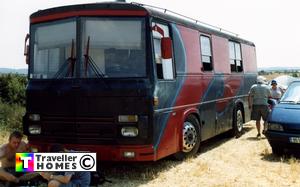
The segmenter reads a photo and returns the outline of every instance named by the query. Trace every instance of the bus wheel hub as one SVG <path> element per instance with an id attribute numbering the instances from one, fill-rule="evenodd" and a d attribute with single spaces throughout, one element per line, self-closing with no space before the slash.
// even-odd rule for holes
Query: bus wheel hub
<path id="1" fill-rule="evenodd" d="M 183 152 L 190 152 L 194 147 L 197 141 L 197 133 L 195 128 L 193 124 L 189 122 L 185 121 L 187 122 L 184 122 L 183 133 Z"/>

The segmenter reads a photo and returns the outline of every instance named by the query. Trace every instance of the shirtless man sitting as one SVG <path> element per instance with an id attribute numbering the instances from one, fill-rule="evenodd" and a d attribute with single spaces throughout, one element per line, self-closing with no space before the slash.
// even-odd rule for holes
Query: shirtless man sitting
<path id="1" fill-rule="evenodd" d="M 16 175 L 15 168 L 15 156 L 17 152 L 28 152 L 28 145 L 23 141 L 22 140 L 23 136 L 20 132 L 16 131 L 15 131 L 10 134 L 9 138 L 8 143 L 4 144 L 0 146 L 0 180 L 5 181 L 17 183 L 19 182 L 19 179 L 14 175 Z"/>

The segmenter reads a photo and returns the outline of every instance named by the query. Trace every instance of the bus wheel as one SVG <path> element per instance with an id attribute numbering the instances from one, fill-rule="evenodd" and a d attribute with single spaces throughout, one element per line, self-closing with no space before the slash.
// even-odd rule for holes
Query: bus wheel
<path id="1" fill-rule="evenodd" d="M 182 135 L 182 151 L 179 152 L 174 155 L 174 157 L 178 160 L 182 160 L 188 157 L 194 156 L 197 152 L 200 146 L 200 126 L 198 121 L 196 117 L 192 115 L 190 115 L 184 122 L 183 126 Z"/>
<path id="2" fill-rule="evenodd" d="M 244 121 L 242 109 L 240 106 L 236 106 L 234 110 L 233 117 L 233 136 L 236 136 L 234 137 L 239 138 L 242 134 L 243 127 Z"/>

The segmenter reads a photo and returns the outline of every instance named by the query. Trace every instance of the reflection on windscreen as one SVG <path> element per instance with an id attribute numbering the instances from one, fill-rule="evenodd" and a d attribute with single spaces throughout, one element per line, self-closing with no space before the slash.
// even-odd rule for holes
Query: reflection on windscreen
<path id="1" fill-rule="evenodd" d="M 38 79 L 42 79 L 53 78 L 60 70 L 62 74 L 67 76 L 68 70 L 68 64 L 67 59 L 71 56 L 72 40 L 76 46 L 76 21 L 61 21 L 54 24 L 47 24 L 37 25 L 33 27 L 33 55 L 33 71 L 31 71 L 30 76 L 32 78 Z M 73 48 L 74 56 L 76 47 Z"/>
<path id="2" fill-rule="evenodd" d="M 87 19 L 84 23 L 84 37 L 83 46 L 85 46 L 84 52 L 86 50 L 88 37 L 90 40 L 88 55 L 93 61 L 88 63 L 94 62 L 96 69 L 102 73 L 106 77 L 143 77 L 146 75 L 145 50 L 145 34 L 144 21 L 137 19 L 130 20 L 126 19 L 125 20 L 107 19 Z M 82 68 L 82 74 L 88 77 L 96 77 L 96 73 L 93 69 L 91 64 L 88 64 L 87 67 Z"/>
<path id="3" fill-rule="evenodd" d="M 294 83 L 290 84 L 290 85 L 287 90 L 283 96 L 281 100 L 281 102 L 286 102 L 299 103 L 300 101 L 300 82 L 296 82 L 298 83 Z"/>
<path id="4" fill-rule="evenodd" d="M 32 25 L 32 47 L 33 51 L 32 55 L 33 59 L 30 70 L 30 78 L 42 79 L 73 78 L 74 72 L 80 70 L 80 74 L 81 78 L 98 78 L 100 73 L 102 78 L 111 78 L 142 77 L 146 76 L 145 34 L 145 22 L 143 18 L 83 18 L 81 24 L 80 30 L 76 30 L 76 20 L 72 19 L 47 23 Z M 75 42 L 79 31 L 83 40 L 80 42 Z M 80 47 L 81 51 L 74 51 Z M 73 52 L 73 59 L 71 56 Z M 88 37 L 90 42 L 88 43 Z"/>

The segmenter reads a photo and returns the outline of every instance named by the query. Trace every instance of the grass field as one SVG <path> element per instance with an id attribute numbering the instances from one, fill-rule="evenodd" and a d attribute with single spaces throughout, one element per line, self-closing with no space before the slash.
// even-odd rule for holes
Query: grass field
<path id="1" fill-rule="evenodd" d="M 136 164 L 130 163 L 116 164 L 104 167 L 107 178 L 111 179 L 113 183 L 107 183 L 103 186 L 162 186 L 166 187 L 170 186 L 210 186 L 214 187 L 241 186 L 247 186 L 251 187 L 256 186 L 300 186 L 300 164 L 299 159 L 292 157 L 279 157 L 272 154 L 271 149 L 267 141 L 264 137 L 259 140 L 255 137 L 257 133 L 252 123 L 246 125 L 247 131 L 240 139 L 219 137 L 203 145 L 200 154 L 195 158 L 189 159 L 183 162 L 174 161 L 167 159 L 153 163 L 142 164 L 137 162 Z"/>
<path id="2" fill-rule="evenodd" d="M 268 81 L 270 81 L 280 76 L 287 75 L 283 73 L 271 73 L 273 74 L 263 75 Z"/>

